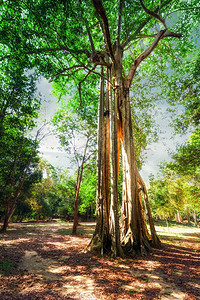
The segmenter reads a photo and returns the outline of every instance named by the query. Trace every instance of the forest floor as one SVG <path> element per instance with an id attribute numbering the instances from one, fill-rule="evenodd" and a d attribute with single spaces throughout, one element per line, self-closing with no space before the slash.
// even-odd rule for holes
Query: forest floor
<path id="1" fill-rule="evenodd" d="M 39 299 L 43 300 L 56 299 L 94 300 L 101 299 L 111 300 L 130 299 L 174 299 L 200 299 L 200 228 L 179 225 L 167 227 L 161 226 L 155 226 L 162 242 L 162 249 L 156 249 L 146 257 L 140 257 L 121 259 L 115 259 L 108 257 L 98 257 L 86 251 L 87 247 L 95 227 L 95 223 L 80 223 L 77 236 L 71 236 L 72 223 L 68 223 L 55 220 L 37 223 L 32 222 L 22 223 L 11 223 L 6 234 L 0 234 L 0 299 L 4 300 L 19 299 Z"/>

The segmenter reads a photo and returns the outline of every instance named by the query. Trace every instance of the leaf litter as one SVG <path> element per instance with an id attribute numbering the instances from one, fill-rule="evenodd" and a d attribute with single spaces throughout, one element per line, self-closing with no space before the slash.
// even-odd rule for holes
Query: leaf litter
<path id="1" fill-rule="evenodd" d="M 94 223 L 80 223 L 80 233 L 76 237 L 69 234 L 73 224 L 63 223 L 54 220 L 50 222 L 30 223 L 12 223 L 7 233 L 0 235 L 0 299 L 4 300 L 11 299 L 39 299 L 43 300 L 60 299 L 78 299 L 82 300 L 113 299 L 141 299 L 145 300 L 156 299 L 168 299 L 193 300 L 200 299 L 200 253 L 199 248 L 200 230 L 191 237 L 184 236 L 180 239 L 173 240 L 172 236 L 160 236 L 163 243 L 161 249 L 154 249 L 153 253 L 145 257 L 126 258 L 126 259 L 96 256 L 86 251 L 87 247 L 94 229 Z"/>

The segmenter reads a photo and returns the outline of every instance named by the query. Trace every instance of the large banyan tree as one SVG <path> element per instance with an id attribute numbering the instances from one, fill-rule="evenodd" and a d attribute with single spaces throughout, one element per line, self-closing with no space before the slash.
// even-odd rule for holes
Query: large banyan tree
<path id="1" fill-rule="evenodd" d="M 113 256 L 135 253 L 144 253 L 151 250 L 151 247 L 160 247 L 160 241 L 156 234 L 150 209 L 146 187 L 138 171 L 134 141 L 131 106 L 130 101 L 130 92 L 133 81 L 142 62 L 152 55 L 153 50 L 161 51 L 158 46 L 165 40 L 166 45 L 172 41 L 172 49 L 176 48 L 176 40 L 183 40 L 182 33 L 189 31 L 192 25 L 192 16 L 199 13 L 198 1 L 150 0 L 55 0 L 19 0 L 11 1 L 7 0 L 2 3 L 4 8 L 3 12 L 2 27 L 4 32 L 1 36 L 5 49 L 2 60 L 9 60 L 9 56 L 14 55 L 25 62 L 29 62 L 28 67 L 33 66 L 48 78 L 61 83 L 62 89 L 65 83 L 73 79 L 76 84 L 80 100 L 80 105 L 90 105 L 91 97 L 85 104 L 82 99 L 87 97 L 87 93 L 81 86 L 84 82 L 89 81 L 91 76 L 98 75 L 100 82 L 98 117 L 97 200 L 97 219 L 96 228 L 90 244 L 90 249 L 98 251 L 102 254 L 109 251 Z M 118 184 L 120 164 L 122 165 L 123 179 L 122 202 L 119 208 Z M 151 232 L 148 232 L 144 215 L 144 204 L 146 208 Z"/>

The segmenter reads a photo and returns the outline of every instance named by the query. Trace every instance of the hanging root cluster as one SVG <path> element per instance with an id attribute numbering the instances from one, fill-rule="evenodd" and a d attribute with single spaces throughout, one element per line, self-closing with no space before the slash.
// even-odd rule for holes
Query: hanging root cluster
<path id="1" fill-rule="evenodd" d="M 129 89 L 124 87 L 124 82 L 121 77 L 116 74 L 122 74 L 115 69 L 112 70 L 114 77 L 114 87 L 110 85 L 111 79 L 111 69 L 107 67 L 106 76 L 104 75 L 103 65 L 101 71 L 100 94 L 98 128 L 98 145 L 97 168 L 97 202 L 96 204 L 97 218 L 96 228 L 92 239 L 89 246 L 90 250 L 100 253 L 100 254 L 109 253 L 113 256 L 119 256 L 140 254 L 145 255 L 147 252 L 152 251 L 152 247 L 160 247 L 160 241 L 156 234 L 145 185 L 141 178 L 137 168 L 132 126 L 131 112 L 129 94 Z M 122 158 L 123 183 L 121 212 L 119 217 L 118 185 L 119 177 L 119 168 L 120 154 Z M 144 209 L 147 213 L 150 230 L 149 234 L 146 224 Z M 106 86 L 106 92 L 104 78 L 107 77 Z M 142 194 L 143 198 L 145 207 L 143 207 Z M 112 93 L 113 89 L 114 95 Z"/>

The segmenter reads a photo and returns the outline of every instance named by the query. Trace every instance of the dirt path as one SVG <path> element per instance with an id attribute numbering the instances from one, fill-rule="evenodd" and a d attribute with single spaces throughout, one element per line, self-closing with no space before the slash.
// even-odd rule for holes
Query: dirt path
<path id="1" fill-rule="evenodd" d="M 156 250 L 147 257 L 131 259 L 111 259 L 107 257 L 96 257 L 85 250 L 94 229 L 94 224 L 88 223 L 81 223 L 78 236 L 70 236 L 72 224 L 54 221 L 45 223 L 33 223 L 11 224 L 8 233 L 0 236 L 0 299 L 74 299 L 78 300 L 115 299 L 189 299 L 200 299 L 200 229 L 192 228 L 157 228 L 164 244 L 161 250 Z"/>

